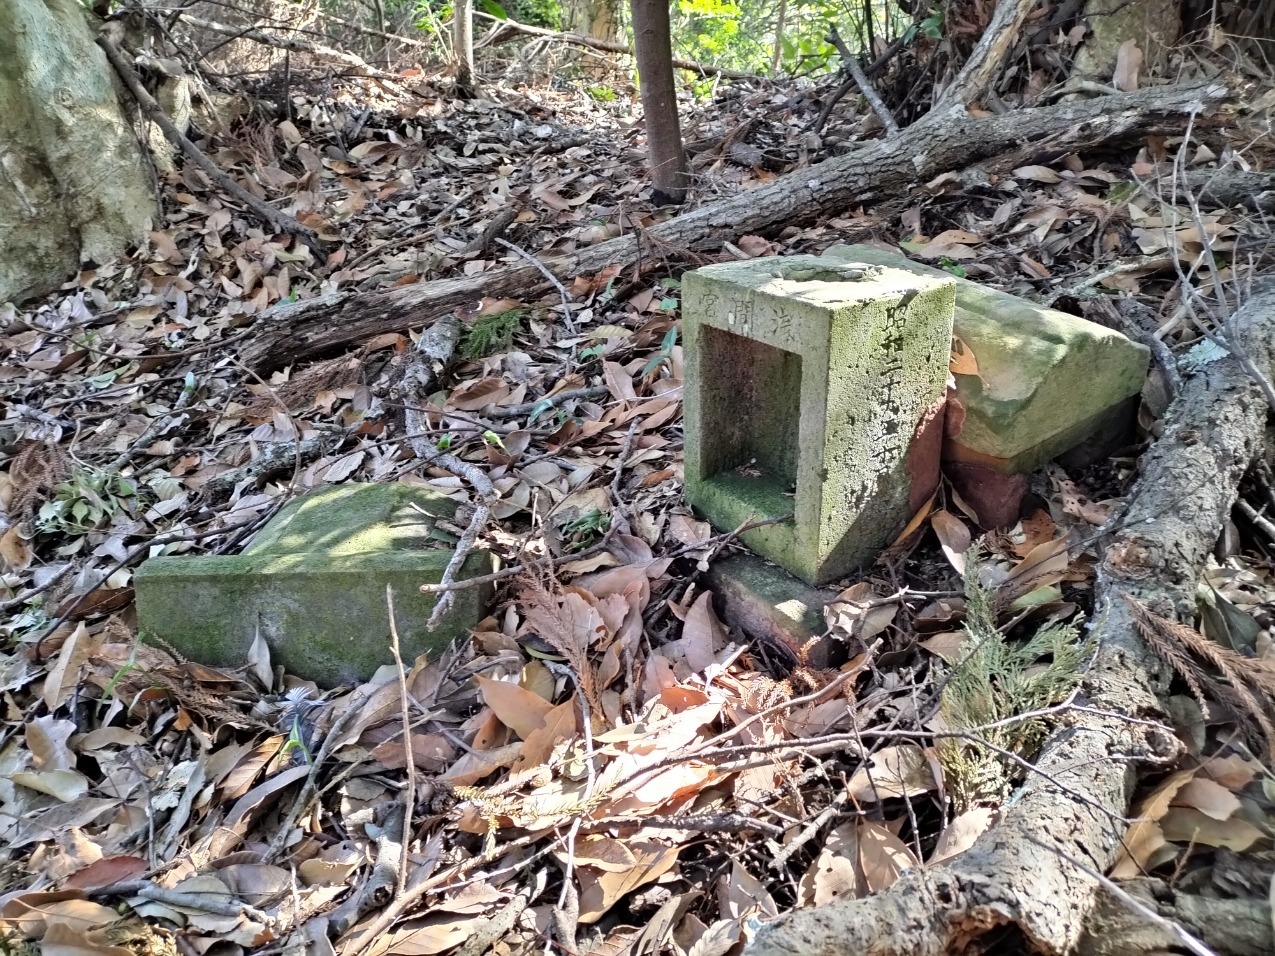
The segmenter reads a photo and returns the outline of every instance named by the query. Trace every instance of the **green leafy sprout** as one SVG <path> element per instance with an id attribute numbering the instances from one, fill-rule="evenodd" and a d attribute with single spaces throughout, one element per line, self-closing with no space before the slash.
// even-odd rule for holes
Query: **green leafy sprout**
<path id="1" fill-rule="evenodd" d="M 677 326 L 671 326 L 662 340 L 660 349 L 655 353 L 642 369 L 641 375 L 644 377 L 650 374 L 664 363 L 671 360 L 672 351 L 677 342 L 678 332 Z"/>
<path id="2" fill-rule="evenodd" d="M 590 510 L 567 522 L 561 527 L 566 539 L 565 551 L 569 553 L 585 549 L 592 544 L 609 529 L 611 521 L 609 515 L 596 508 Z"/>
<path id="3" fill-rule="evenodd" d="M 117 473 L 91 467 L 82 467 L 69 480 L 55 487 L 52 498 L 41 506 L 36 519 L 36 528 L 41 533 L 80 535 L 99 528 L 120 512 L 130 513 L 136 501 L 137 490 L 131 482 Z"/>

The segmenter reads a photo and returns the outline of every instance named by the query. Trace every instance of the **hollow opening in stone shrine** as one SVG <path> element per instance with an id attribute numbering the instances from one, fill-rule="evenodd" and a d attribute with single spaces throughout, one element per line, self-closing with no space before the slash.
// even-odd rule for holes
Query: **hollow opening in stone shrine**
<path id="1" fill-rule="evenodd" d="M 701 402 L 705 413 L 701 443 L 702 477 L 722 490 L 753 505 L 757 519 L 779 518 L 793 513 L 798 466 L 802 356 L 706 325 L 702 330 L 700 366 Z"/>

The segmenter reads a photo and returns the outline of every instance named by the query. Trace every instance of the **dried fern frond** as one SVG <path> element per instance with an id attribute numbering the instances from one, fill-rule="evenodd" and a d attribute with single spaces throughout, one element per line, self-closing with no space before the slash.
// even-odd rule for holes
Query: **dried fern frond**
<path id="1" fill-rule="evenodd" d="M 71 472 L 66 455 L 56 443 L 50 440 L 25 442 L 10 464 L 9 475 L 14 487 L 14 493 L 11 505 L 11 513 L 21 521 L 29 523 L 37 507 Z"/>
<path id="2" fill-rule="evenodd" d="M 1275 725 L 1265 702 L 1275 698 L 1275 665 L 1269 661 L 1247 658 L 1210 640 L 1191 627 L 1157 615 L 1139 601 L 1126 595 L 1139 634 L 1149 647 L 1182 678 L 1199 704 L 1207 712 L 1205 685 L 1211 690 L 1216 698 L 1238 713 L 1247 714 L 1255 725 L 1254 735 L 1261 738 L 1271 759 L 1275 761 Z M 1222 679 L 1211 673 L 1197 658 L 1213 668 Z"/>
<path id="3" fill-rule="evenodd" d="M 522 577 L 523 585 L 520 602 L 527 624 L 546 642 L 565 658 L 573 673 L 581 693 L 593 716 L 600 719 L 606 719 L 594 670 L 589 659 L 589 646 L 606 631 L 600 613 L 576 590 L 563 590 L 553 575 L 552 566 L 542 561 L 543 569 L 537 570 L 531 567 Z"/>

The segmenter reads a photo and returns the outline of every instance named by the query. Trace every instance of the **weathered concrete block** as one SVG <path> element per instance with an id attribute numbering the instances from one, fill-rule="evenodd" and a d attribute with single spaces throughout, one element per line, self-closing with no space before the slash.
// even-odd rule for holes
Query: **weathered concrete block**
<path id="1" fill-rule="evenodd" d="M 956 279 L 955 335 L 970 348 L 978 364 L 979 375 L 956 375 L 956 396 L 965 412 L 959 433 L 944 442 L 944 458 L 1013 473 L 1027 473 L 1090 437 L 1099 428 L 1116 426 L 1111 417 L 1121 410 L 1123 402 L 1142 388 L 1149 361 L 1149 351 L 1116 331 L 965 279 Z M 830 247 L 822 257 L 835 262 L 876 264 L 906 270 L 918 276 L 948 276 L 946 272 L 868 245 Z"/>
<path id="2" fill-rule="evenodd" d="M 366 679 L 382 664 L 391 663 L 386 585 L 393 587 L 396 623 L 404 660 L 443 649 L 454 639 L 463 639 L 483 615 L 491 594 L 490 586 L 459 590 L 452 610 L 435 633 L 425 627 L 437 597 L 420 593 L 420 584 L 438 582 L 453 552 L 452 539 L 435 528 L 435 519 L 452 515 L 455 503 L 428 489 L 396 483 L 330 486 L 310 492 L 286 505 L 240 556 L 162 556 L 145 562 L 134 577 L 139 633 L 157 635 L 189 658 L 216 666 L 243 665 L 258 631 L 270 646 L 273 661 L 295 675 L 327 685 Z M 491 572 L 493 559 L 487 552 L 474 552 L 464 565 L 464 577 Z"/>
<path id="3" fill-rule="evenodd" d="M 717 527 L 731 530 L 751 519 L 793 518 L 744 533 L 747 545 L 812 585 L 826 583 L 871 560 L 908 519 L 910 508 L 930 494 L 938 479 L 936 462 L 922 472 L 911 453 L 915 436 L 944 397 L 956 283 L 949 277 L 932 278 L 892 268 L 857 267 L 810 256 L 792 256 L 713 265 L 688 273 L 683 280 L 683 326 L 686 360 L 685 430 L 687 499 Z"/>
<path id="4" fill-rule="evenodd" d="M 817 669 L 834 666 L 845 660 L 844 648 L 837 641 L 823 638 L 828 629 L 824 619 L 823 608 L 838 595 L 835 590 L 813 588 L 754 554 L 742 552 L 713 561 L 706 576 L 706 584 L 718 600 L 727 623 L 741 630 L 750 637 L 762 639 L 783 648 L 797 659 L 804 653 L 806 664 Z"/>

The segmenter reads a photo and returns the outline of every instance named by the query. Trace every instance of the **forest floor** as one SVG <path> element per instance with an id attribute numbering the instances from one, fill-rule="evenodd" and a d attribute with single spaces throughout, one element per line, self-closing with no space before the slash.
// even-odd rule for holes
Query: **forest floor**
<path id="1" fill-rule="evenodd" d="M 1011 529 L 986 533 L 959 499 L 943 488 L 872 570 L 846 581 L 826 620 L 842 655 L 833 669 L 811 668 L 799 649 L 765 646 L 725 627 L 700 579 L 712 561 L 738 547 L 683 504 L 678 273 L 690 263 L 676 251 L 638 273 L 561 276 L 565 288 L 543 300 L 484 299 L 463 310 L 460 352 L 428 414 L 431 441 L 486 471 L 501 498 L 481 543 L 527 573 L 507 580 L 472 642 L 433 661 L 408 661 L 362 686 L 325 691 L 278 671 L 264 651 L 235 672 L 183 660 L 135 634 L 130 576 L 147 555 L 233 553 L 290 497 L 324 483 L 413 481 L 469 504 L 472 487 L 414 454 L 391 392 L 419 329 L 380 335 L 352 353 L 258 373 L 237 358 L 259 315 L 281 302 L 492 270 L 518 257 L 487 230 L 534 255 L 583 247 L 667 218 L 648 201 L 641 130 L 623 93 L 496 88 L 459 102 L 406 75 L 395 88 L 356 80 L 293 98 L 291 117 L 252 115 L 202 147 L 246 188 L 316 229 L 334 251 L 318 262 L 306 247 L 265 233 L 191 165 L 163 177 L 165 224 L 135 256 L 87 269 L 44 303 L 0 310 L 0 472 L 4 727 L 0 734 L 0 843 L 5 847 L 0 952 L 39 940 L 48 954 L 276 952 L 303 940 L 317 953 L 726 953 L 777 913 L 887 888 L 903 870 L 961 854 L 994 820 L 1047 729 L 1067 721 L 1090 649 L 1082 640 L 1101 536 L 1166 408 L 1164 382 L 1148 383 L 1137 443 L 1079 474 L 1052 465 L 1033 479 L 1030 516 Z M 893 203 L 762 236 L 723 236 L 724 258 L 816 252 L 835 242 L 879 242 L 1000 288 L 1076 311 L 1094 290 L 1133 294 L 1158 316 L 1157 337 L 1179 355 L 1203 339 L 1182 303 L 1181 281 L 1224 290 L 1239 282 L 1228 262 L 1266 245 L 1263 222 L 1165 201 L 1144 185 L 1156 165 L 1176 161 L 1187 171 L 1261 160 L 1240 136 L 1215 133 L 1025 167 L 974 188 L 952 173 Z M 1215 687 L 1183 688 L 1166 702 L 1167 722 L 1187 753 L 1177 767 L 1152 767 L 1117 877 L 1151 871 L 1220 895 L 1269 894 L 1275 778 L 1256 718 L 1221 701 Z M 871 115 L 835 118 L 822 140 L 812 134 L 819 89 L 736 85 L 688 110 L 697 204 L 742 191 L 871 132 Z M 1269 469 L 1256 468 L 1243 493 L 1252 519 L 1226 528 L 1202 584 L 1199 638 L 1255 659 L 1269 659 L 1275 598 L 1268 513 L 1275 505 Z M 972 663 L 970 633 L 992 635 L 1002 655 L 973 691 L 995 713 L 1010 668 L 1036 713 L 1011 756 L 978 744 L 979 726 L 958 724 L 953 675 Z M 1208 238 L 1215 259 L 1187 274 Z"/>

